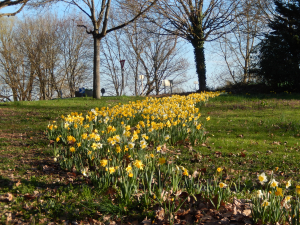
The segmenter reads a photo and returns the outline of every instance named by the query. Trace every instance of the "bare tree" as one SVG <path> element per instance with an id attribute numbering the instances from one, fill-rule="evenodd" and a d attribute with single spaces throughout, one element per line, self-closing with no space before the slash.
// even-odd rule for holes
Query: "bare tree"
<path id="1" fill-rule="evenodd" d="M 61 96 L 61 91 L 67 87 L 70 92 L 70 96 L 74 96 L 74 92 L 82 83 L 86 81 L 90 70 L 89 60 L 90 54 L 90 43 L 89 36 L 77 26 L 76 22 L 70 18 L 60 19 L 53 15 L 47 14 L 44 16 L 38 17 L 26 17 L 21 21 L 16 22 L 9 19 L 2 19 L 0 25 L 0 66 L 1 72 L 0 77 L 3 82 L 9 86 L 12 91 L 14 101 L 25 100 L 32 100 L 34 92 L 39 99 L 50 99 L 56 96 Z"/>
<path id="2" fill-rule="evenodd" d="M 224 81 L 238 83 L 246 83 L 255 81 L 256 78 L 250 73 L 251 59 L 251 55 L 258 42 L 263 38 L 263 34 L 268 30 L 267 25 L 267 21 L 270 15 L 265 12 L 271 7 L 265 8 L 267 4 L 260 0 L 241 0 L 241 7 L 234 11 L 235 17 L 234 22 L 230 25 L 235 27 L 234 32 L 222 36 L 218 41 L 219 45 L 215 45 L 215 49 L 224 60 L 226 69 L 221 71 L 220 78 Z"/>
<path id="3" fill-rule="evenodd" d="M 139 24 L 139 19 L 133 23 L 125 29 L 124 30 L 124 38 L 123 43 L 126 48 L 125 55 L 126 53 L 126 57 L 128 64 L 127 70 L 129 71 L 130 75 L 130 79 L 131 83 L 134 88 L 134 90 L 133 94 L 136 95 L 141 95 L 143 92 L 143 85 L 141 85 L 142 79 L 140 79 L 140 76 L 144 76 L 143 72 L 141 69 L 142 64 L 141 63 L 141 59 L 142 55 L 145 50 L 144 48 L 148 37 L 145 33 L 145 28 L 141 27 Z"/>
<path id="4" fill-rule="evenodd" d="M 209 41 L 216 40 L 229 30 L 224 30 L 224 28 L 231 24 L 234 18 L 234 14 L 233 13 L 237 6 L 238 1 L 216 0 L 210 0 L 206 1 L 202 0 L 162 0 L 157 5 L 158 12 L 165 18 L 167 22 L 160 26 L 170 33 L 182 37 L 191 43 L 194 49 L 194 53 L 196 66 L 196 70 L 198 75 L 199 91 L 204 91 L 206 88 L 206 70 L 205 63 L 204 42 Z M 155 18 L 150 21 L 155 22 Z"/>
<path id="5" fill-rule="evenodd" d="M 38 83 L 37 88 L 38 86 L 39 98 L 42 100 L 51 98 L 56 94 L 54 93 L 59 93 L 57 78 L 56 74 L 59 67 L 60 59 L 60 52 L 59 27 L 59 19 L 55 16 L 46 15 L 38 18 L 30 17 L 32 18 L 27 17 L 20 23 L 16 31 L 21 31 L 19 34 L 15 33 L 18 38 L 19 45 L 23 47 L 22 52 L 27 55 L 28 60 L 30 69 L 34 75 L 35 81 Z"/>
<path id="6" fill-rule="evenodd" d="M 14 12 L 10 13 L 0 13 L 0 18 L 6 16 L 14 16 L 18 13 L 24 8 L 26 4 L 29 0 L 14 0 L 16 1 L 10 0 L 3 0 L 5 1 L 0 1 L 0 9 L 11 6 L 17 6 L 20 8 L 18 9 Z"/>
<path id="7" fill-rule="evenodd" d="M 117 30 L 111 33 L 113 34 L 110 37 L 106 38 L 103 44 L 102 56 L 103 66 L 101 71 L 104 75 L 104 82 L 109 85 L 107 86 L 114 90 L 116 95 L 120 96 L 124 94 L 125 88 L 125 84 L 127 80 L 125 69 L 121 67 L 120 62 L 124 59 L 125 55 L 124 52 L 125 48 L 122 39 L 124 39 L 124 35 L 122 38 L 122 31 Z"/>
<path id="8" fill-rule="evenodd" d="M 93 0 L 83 0 L 79 1 L 71 0 L 63 0 L 63 2 L 70 4 L 76 7 L 80 10 L 90 19 L 91 25 L 83 22 L 80 26 L 85 28 L 87 33 L 92 35 L 94 42 L 94 56 L 93 83 L 93 97 L 99 99 L 101 98 L 100 93 L 100 45 L 101 39 L 105 37 L 109 33 L 116 30 L 120 29 L 126 26 L 134 21 L 143 14 L 151 8 L 158 0 L 148 1 L 129 1 L 125 0 L 123 1 L 119 1 L 103 0 L 96 2 Z M 115 12 L 119 11 L 130 12 L 134 15 L 131 19 L 126 19 L 120 18 L 120 22 L 118 25 L 110 27 L 111 24 L 109 22 L 110 17 L 109 16 L 111 11 Z"/>
<path id="9" fill-rule="evenodd" d="M 131 64 L 136 65 L 132 67 L 132 74 L 134 74 L 134 85 L 136 86 L 139 75 L 144 75 L 146 82 L 141 93 L 145 93 L 145 95 L 149 95 L 151 93 L 159 94 L 162 89 L 162 81 L 166 79 L 177 80 L 174 84 L 182 83 L 188 80 L 186 74 L 189 67 L 189 64 L 186 59 L 181 56 L 185 53 L 184 52 L 177 36 L 168 35 L 167 33 L 163 33 L 163 29 L 159 27 L 147 27 L 143 21 L 139 21 L 142 23 L 138 26 L 133 24 L 125 29 L 126 37 L 124 45 L 126 45 L 128 50 L 127 52 L 132 54 L 131 59 Z"/>
<path id="10" fill-rule="evenodd" d="M 14 27 L 17 22 L 14 20 L 6 19 L 2 19 L 0 26 L 0 43 L 1 47 L 0 52 L 0 67 L 2 72 L 0 77 L 4 83 L 9 86 L 12 91 L 12 96 L 14 101 L 23 100 L 30 100 L 31 90 L 32 92 L 32 86 L 28 78 L 28 75 L 26 69 L 26 56 L 20 52 L 20 47 L 17 42 L 15 38 L 15 32 Z M 5 97 L 9 100 L 9 95 Z"/>
<path id="11" fill-rule="evenodd" d="M 61 58 L 60 69 L 59 73 L 65 75 L 61 77 L 60 85 L 59 89 L 62 90 L 67 83 L 71 98 L 75 96 L 75 91 L 78 90 L 79 86 L 89 79 L 91 64 L 89 60 L 92 55 L 90 53 L 92 49 L 89 44 L 91 40 L 89 36 L 85 33 L 84 29 L 77 26 L 77 20 L 75 16 L 71 15 L 70 17 L 61 20 L 59 29 L 60 37 Z"/>
<path id="12" fill-rule="evenodd" d="M 162 31 L 160 27 L 155 26 L 151 28 L 146 28 L 144 19 L 140 18 L 122 30 L 115 31 L 113 34 L 106 38 L 103 44 L 102 56 L 103 64 L 101 72 L 105 73 L 106 84 L 113 86 L 117 95 L 124 93 L 125 89 L 122 87 L 126 86 L 126 90 L 129 90 L 132 94 L 139 95 L 143 93 L 148 96 L 151 93 L 159 94 L 162 89 L 162 81 L 166 79 L 173 80 L 175 86 L 180 84 L 188 80 L 187 72 L 189 65 L 186 59 L 182 57 L 183 51 L 181 44 L 176 36 L 168 35 L 161 35 Z M 121 72 L 120 63 L 120 59 L 126 59 L 125 71 Z M 141 75 L 145 84 L 141 86 Z"/>

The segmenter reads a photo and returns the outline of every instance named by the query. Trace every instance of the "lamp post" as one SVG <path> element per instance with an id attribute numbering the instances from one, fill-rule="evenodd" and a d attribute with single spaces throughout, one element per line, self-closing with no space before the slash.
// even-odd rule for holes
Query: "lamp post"
<path id="1" fill-rule="evenodd" d="M 141 96 L 143 96 L 143 83 L 144 75 L 139 75 L 139 79 L 141 80 L 142 88 Z"/>
<path id="2" fill-rule="evenodd" d="M 120 60 L 121 68 L 121 74 L 122 82 L 121 80 L 122 84 L 122 91 L 124 91 L 124 68 L 125 60 Z"/>

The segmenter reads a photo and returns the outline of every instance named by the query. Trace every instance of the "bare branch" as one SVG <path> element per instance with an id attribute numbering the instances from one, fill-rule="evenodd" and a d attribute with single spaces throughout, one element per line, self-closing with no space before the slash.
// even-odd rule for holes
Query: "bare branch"
<path id="1" fill-rule="evenodd" d="M 123 28 L 124 27 L 133 22 L 143 14 L 149 10 L 158 0 L 154 0 L 147 8 L 139 13 L 132 19 L 120 25 L 110 29 L 105 32 L 107 33 L 112 32 L 112 31 Z"/>
<path id="2" fill-rule="evenodd" d="M 5 1 L 0 1 L 0 9 L 1 9 L 8 6 L 13 6 L 22 4 L 20 8 L 16 11 L 12 13 L 4 13 L 0 14 L 0 18 L 6 16 L 14 16 L 20 12 L 24 8 L 26 4 L 29 0 L 19 0 L 15 1 L 7 0 L 3 0 Z"/>

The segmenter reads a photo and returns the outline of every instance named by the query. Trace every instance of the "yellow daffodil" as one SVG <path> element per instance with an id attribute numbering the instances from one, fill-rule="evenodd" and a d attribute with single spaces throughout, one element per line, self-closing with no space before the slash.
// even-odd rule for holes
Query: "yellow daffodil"
<path id="1" fill-rule="evenodd" d="M 299 196 L 300 194 L 300 185 L 297 185 L 296 188 L 296 192 Z"/>
<path id="2" fill-rule="evenodd" d="M 189 176 L 188 170 L 184 168 L 184 172 L 182 174 L 185 176 Z"/>
<path id="3" fill-rule="evenodd" d="M 135 162 L 133 164 L 134 166 L 141 170 L 143 170 L 144 165 L 141 160 L 135 160 Z"/>
<path id="4" fill-rule="evenodd" d="M 128 173 L 132 171 L 132 169 L 131 165 L 128 165 L 125 169 Z"/>
<path id="5" fill-rule="evenodd" d="M 121 151 L 121 147 L 118 145 L 117 145 L 115 150 L 116 150 L 117 153 L 120 153 Z"/>
<path id="6" fill-rule="evenodd" d="M 156 148 L 157 152 L 161 151 L 161 146 L 159 146 Z"/>
<path id="7" fill-rule="evenodd" d="M 159 165 L 162 165 L 166 163 L 166 158 L 162 157 L 163 158 L 159 158 Z"/>
<path id="8" fill-rule="evenodd" d="M 91 147 L 94 151 L 97 147 L 97 144 L 95 143 L 94 142 L 91 146 Z"/>
<path id="9" fill-rule="evenodd" d="M 83 140 L 87 139 L 88 136 L 87 133 L 84 133 L 81 135 L 82 139 L 85 139 Z"/>
<path id="10" fill-rule="evenodd" d="M 102 167 L 106 167 L 106 166 L 108 162 L 108 160 L 104 159 L 102 160 L 100 160 L 100 164 Z"/>
<path id="11" fill-rule="evenodd" d="M 109 167 L 109 173 L 111 174 L 115 172 L 116 171 L 115 167 Z"/>
<path id="12" fill-rule="evenodd" d="M 278 196 L 282 196 L 283 198 L 282 188 L 278 188 L 278 186 L 275 192 L 275 195 Z"/>
<path id="13" fill-rule="evenodd" d="M 220 188 L 224 188 L 227 187 L 227 184 L 226 184 L 222 182 L 220 182 L 219 185 Z"/>

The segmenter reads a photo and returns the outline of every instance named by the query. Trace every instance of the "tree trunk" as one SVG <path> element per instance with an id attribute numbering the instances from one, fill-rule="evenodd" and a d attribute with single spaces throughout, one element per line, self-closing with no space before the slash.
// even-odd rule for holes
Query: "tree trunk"
<path id="1" fill-rule="evenodd" d="M 94 43 L 94 61 L 93 78 L 93 98 L 99 99 L 101 98 L 100 91 L 100 46 L 101 38 L 100 38 L 95 35 L 93 35 Z"/>
<path id="2" fill-rule="evenodd" d="M 199 40 L 192 40 L 191 42 L 194 48 L 194 54 L 196 67 L 196 71 L 198 76 L 199 88 L 198 92 L 205 91 L 206 89 L 206 70 L 205 61 L 204 46 L 204 42 L 205 41 L 197 39 Z"/>

